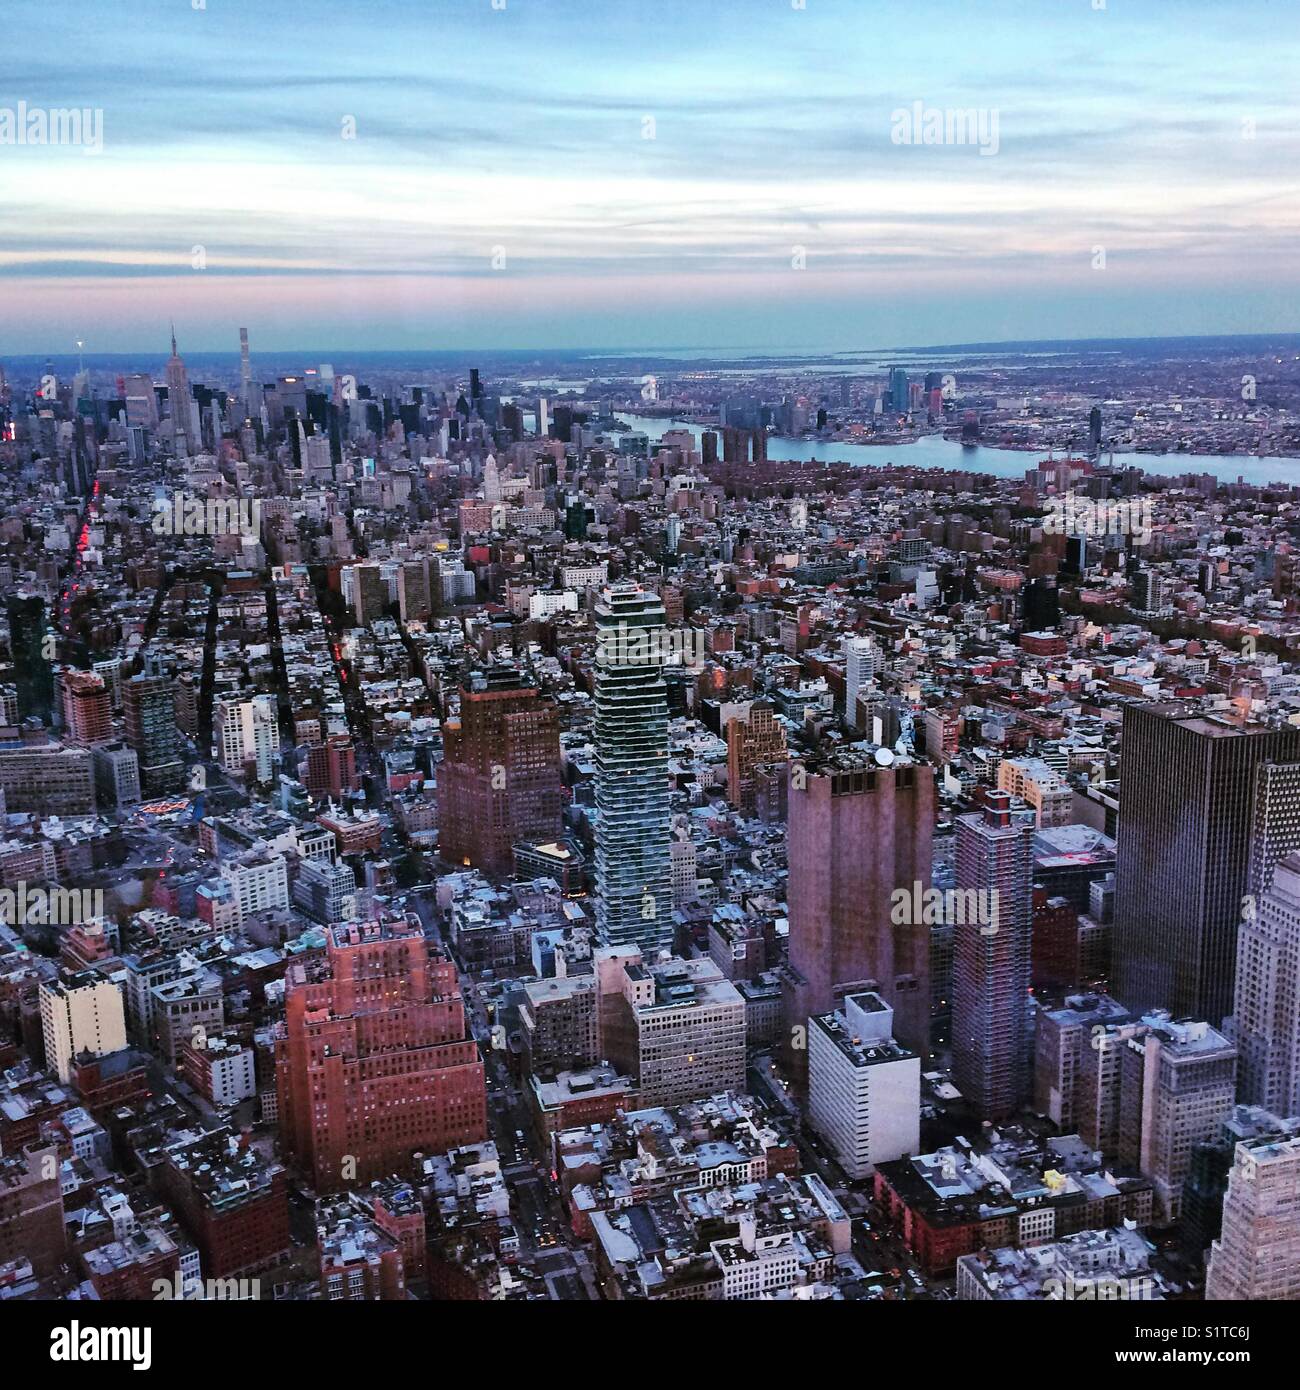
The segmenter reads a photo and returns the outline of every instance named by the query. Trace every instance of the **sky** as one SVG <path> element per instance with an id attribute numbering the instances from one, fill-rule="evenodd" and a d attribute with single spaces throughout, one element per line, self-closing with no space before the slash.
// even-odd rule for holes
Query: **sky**
<path id="1" fill-rule="evenodd" d="M 4 0 L 0 54 L 0 354 L 94 351 L 164 351 L 171 318 L 183 350 L 236 349 L 240 324 L 262 349 L 699 348 L 829 351 L 993 340 L 1295 331 L 1300 303 L 1300 13 L 1286 0 L 570 0 Z M 102 111 L 102 148 L 5 143 L 5 112 L 27 108 Z M 919 103 L 923 121 L 972 110 L 976 143 L 909 141 L 906 122 Z"/>

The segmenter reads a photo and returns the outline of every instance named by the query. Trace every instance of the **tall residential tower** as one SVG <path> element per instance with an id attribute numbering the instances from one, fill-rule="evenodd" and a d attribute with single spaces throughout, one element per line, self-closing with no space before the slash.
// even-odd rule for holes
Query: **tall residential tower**
<path id="1" fill-rule="evenodd" d="M 1029 1012 L 1035 813 L 1005 792 L 988 792 L 983 809 L 957 818 L 956 877 L 958 891 L 976 891 L 984 908 L 973 921 L 954 923 L 954 965 L 952 1042 L 954 1081 L 978 1116 L 1000 1121 L 1015 1113 L 1029 1089 L 1031 1038 Z"/>
<path id="2" fill-rule="evenodd" d="M 595 742 L 596 788 L 595 870 L 598 896 L 597 919 L 602 942 L 609 945 L 635 944 L 648 955 L 673 943 L 669 842 L 670 794 L 668 779 L 667 696 L 662 661 L 665 610 L 659 598 L 630 583 L 607 587 L 596 601 Z"/>

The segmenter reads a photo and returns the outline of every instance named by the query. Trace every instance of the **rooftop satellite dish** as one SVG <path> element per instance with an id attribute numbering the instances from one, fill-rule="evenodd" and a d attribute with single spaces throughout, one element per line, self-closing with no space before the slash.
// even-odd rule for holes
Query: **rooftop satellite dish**
<path id="1" fill-rule="evenodd" d="M 889 767 L 894 761 L 895 755 L 890 749 L 883 747 L 875 749 L 874 758 L 877 764 L 883 767 Z"/>

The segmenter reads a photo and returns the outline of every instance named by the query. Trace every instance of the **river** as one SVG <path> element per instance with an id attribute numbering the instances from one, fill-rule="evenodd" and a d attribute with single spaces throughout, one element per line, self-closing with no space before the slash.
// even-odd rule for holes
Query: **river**
<path id="1" fill-rule="evenodd" d="M 1047 455 L 1043 452 L 995 449 L 989 447 L 963 448 L 960 443 L 935 434 L 919 437 L 915 442 L 898 445 L 865 445 L 767 436 L 768 460 L 785 461 L 847 462 L 864 465 L 907 464 L 923 468 L 956 469 L 1018 479 Z M 1257 485 L 1279 482 L 1300 486 L 1300 458 L 1242 455 L 1118 453 L 1113 454 L 1115 467 L 1134 466 L 1156 476 L 1174 476 L 1190 473 L 1209 473 L 1226 482 L 1241 481 Z M 617 417 L 655 442 L 668 430 L 690 429 L 698 442 L 700 434 L 710 427 L 620 412 Z"/>

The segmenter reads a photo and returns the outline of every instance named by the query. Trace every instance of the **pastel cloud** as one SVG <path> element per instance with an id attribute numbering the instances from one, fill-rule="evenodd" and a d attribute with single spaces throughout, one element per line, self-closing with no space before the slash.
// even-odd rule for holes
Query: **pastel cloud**
<path id="1" fill-rule="evenodd" d="M 440 331 L 469 345 L 716 344 L 749 334 L 757 347 L 838 335 L 824 347 L 988 337 L 991 320 L 1025 335 L 1233 330 L 1292 326 L 1300 284 L 1293 248 L 1300 225 L 1300 194 L 1281 174 L 1300 158 L 1300 114 L 1291 94 L 1298 46 L 1262 0 L 1226 8 L 1207 0 L 1149 0 L 1142 6 L 922 3 L 810 0 L 802 11 L 776 1 L 508 0 L 504 11 L 478 0 L 434 6 L 320 0 L 309 9 L 215 0 L 202 12 L 169 0 L 74 0 L 61 6 L 61 42 L 0 55 L 0 104 L 103 107 L 105 151 L 0 147 L 0 351 L 44 351 L 82 332 L 104 349 L 144 346 L 172 313 L 194 346 L 226 346 L 236 314 L 282 346 L 305 345 L 305 333 L 359 346 L 418 345 Z M 914 103 L 999 110 L 999 152 L 892 144 L 890 112 Z M 10 31 L 48 24 L 40 0 L 8 0 Z M 1107 248 L 1106 272 L 1091 268 L 1096 245 Z"/>

